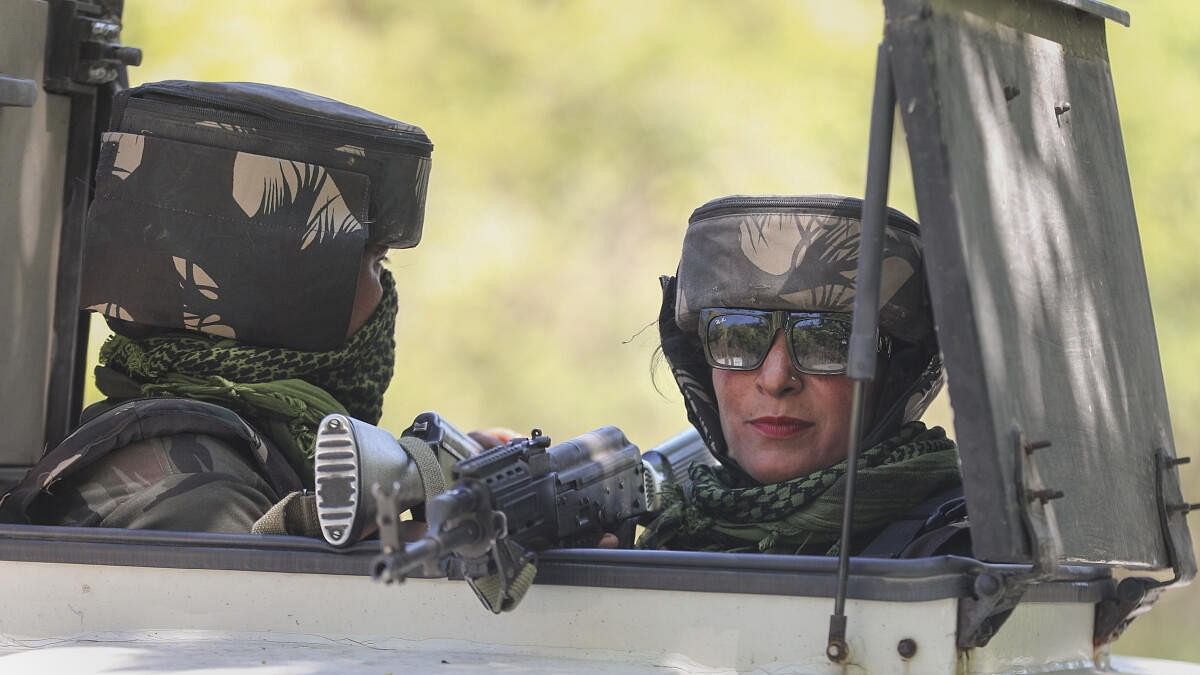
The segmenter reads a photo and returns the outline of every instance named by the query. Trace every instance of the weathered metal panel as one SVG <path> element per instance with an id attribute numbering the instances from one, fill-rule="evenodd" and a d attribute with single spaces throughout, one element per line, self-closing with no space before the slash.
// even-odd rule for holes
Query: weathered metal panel
<path id="1" fill-rule="evenodd" d="M 1045 508 L 1062 536 L 1058 560 L 1157 568 L 1171 564 L 1156 501 L 1156 450 L 1175 456 L 1156 337 L 1107 53 L 1104 19 L 1061 4 L 1031 0 L 887 0 L 887 41 L 912 162 L 939 335 L 946 361 L 977 557 L 994 561 L 1029 561 L 1033 556 L 1022 521 L 1017 436 L 1053 444 L 1029 457 L 1046 486 L 1066 494 Z M 1172 516 L 1173 541 L 1185 567 L 1195 568 L 1183 515 Z M 1181 501 L 1177 488 L 1169 485 L 1168 501 Z"/>
<path id="2" fill-rule="evenodd" d="M 46 397 L 60 227 L 70 103 L 66 96 L 47 95 L 42 89 L 48 5 L 40 0 L 14 0 L 5 3 L 0 28 L 0 73 L 38 83 L 32 107 L 0 107 L 0 247 L 0 313 L 5 327 L 0 333 L 0 408 L 3 412 L 4 431 L 0 436 L 0 484 L 8 474 L 3 468 L 33 464 L 41 455 L 46 413 Z"/>

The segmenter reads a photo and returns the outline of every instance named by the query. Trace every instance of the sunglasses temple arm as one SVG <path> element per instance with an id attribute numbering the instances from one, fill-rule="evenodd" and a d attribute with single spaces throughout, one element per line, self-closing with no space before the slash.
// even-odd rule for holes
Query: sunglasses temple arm
<path id="1" fill-rule="evenodd" d="M 832 662 L 845 663 L 849 658 L 849 648 L 846 636 L 845 600 L 847 591 L 850 549 L 852 544 L 856 470 L 861 446 L 866 383 L 875 378 L 878 345 L 877 338 L 881 269 L 896 98 L 887 42 L 883 41 L 879 47 L 870 125 L 866 190 L 863 207 L 852 331 L 848 352 L 847 374 L 853 381 L 850 426 L 848 437 L 847 470 L 834 611 L 830 618 L 826 655 Z"/>

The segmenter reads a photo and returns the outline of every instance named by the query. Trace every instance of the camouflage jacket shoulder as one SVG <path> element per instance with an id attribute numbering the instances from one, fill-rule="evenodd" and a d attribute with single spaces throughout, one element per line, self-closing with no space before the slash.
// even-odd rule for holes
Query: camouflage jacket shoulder
<path id="1" fill-rule="evenodd" d="M 277 449 L 236 413 L 217 405 L 183 398 L 157 398 L 126 401 L 87 421 L 57 447 L 48 452 L 0 502 L 0 521 L 30 523 L 48 496 L 55 492 L 55 486 L 68 485 L 89 473 L 106 458 L 119 451 L 137 466 L 115 467 L 111 474 L 122 477 L 120 484 L 97 486 L 132 492 L 169 474 L 181 477 L 203 473 L 241 476 L 241 482 L 259 484 L 255 491 L 269 493 L 270 498 L 302 489 L 301 480 Z M 129 454 L 125 449 L 139 447 L 147 452 Z"/>

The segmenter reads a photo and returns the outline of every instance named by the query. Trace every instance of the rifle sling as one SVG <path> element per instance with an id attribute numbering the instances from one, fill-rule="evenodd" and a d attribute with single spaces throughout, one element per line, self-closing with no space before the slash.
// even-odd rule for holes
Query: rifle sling
<path id="1" fill-rule="evenodd" d="M 433 498 L 446 491 L 446 479 L 436 454 L 429 444 L 417 438 L 408 436 L 403 436 L 396 439 L 417 467 L 422 483 L 425 495 L 425 503 L 427 508 Z"/>

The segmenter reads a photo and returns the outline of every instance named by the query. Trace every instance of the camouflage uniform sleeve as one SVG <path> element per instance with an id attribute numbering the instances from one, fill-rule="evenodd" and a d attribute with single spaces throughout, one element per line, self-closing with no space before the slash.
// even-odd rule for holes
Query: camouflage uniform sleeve
<path id="1" fill-rule="evenodd" d="M 47 524 L 123 528 L 245 533 L 280 498 L 236 449 L 216 438 L 200 434 L 183 433 L 171 436 L 144 440 L 114 451 L 78 475 L 54 485 L 53 494 L 44 499 L 37 521 Z"/>

